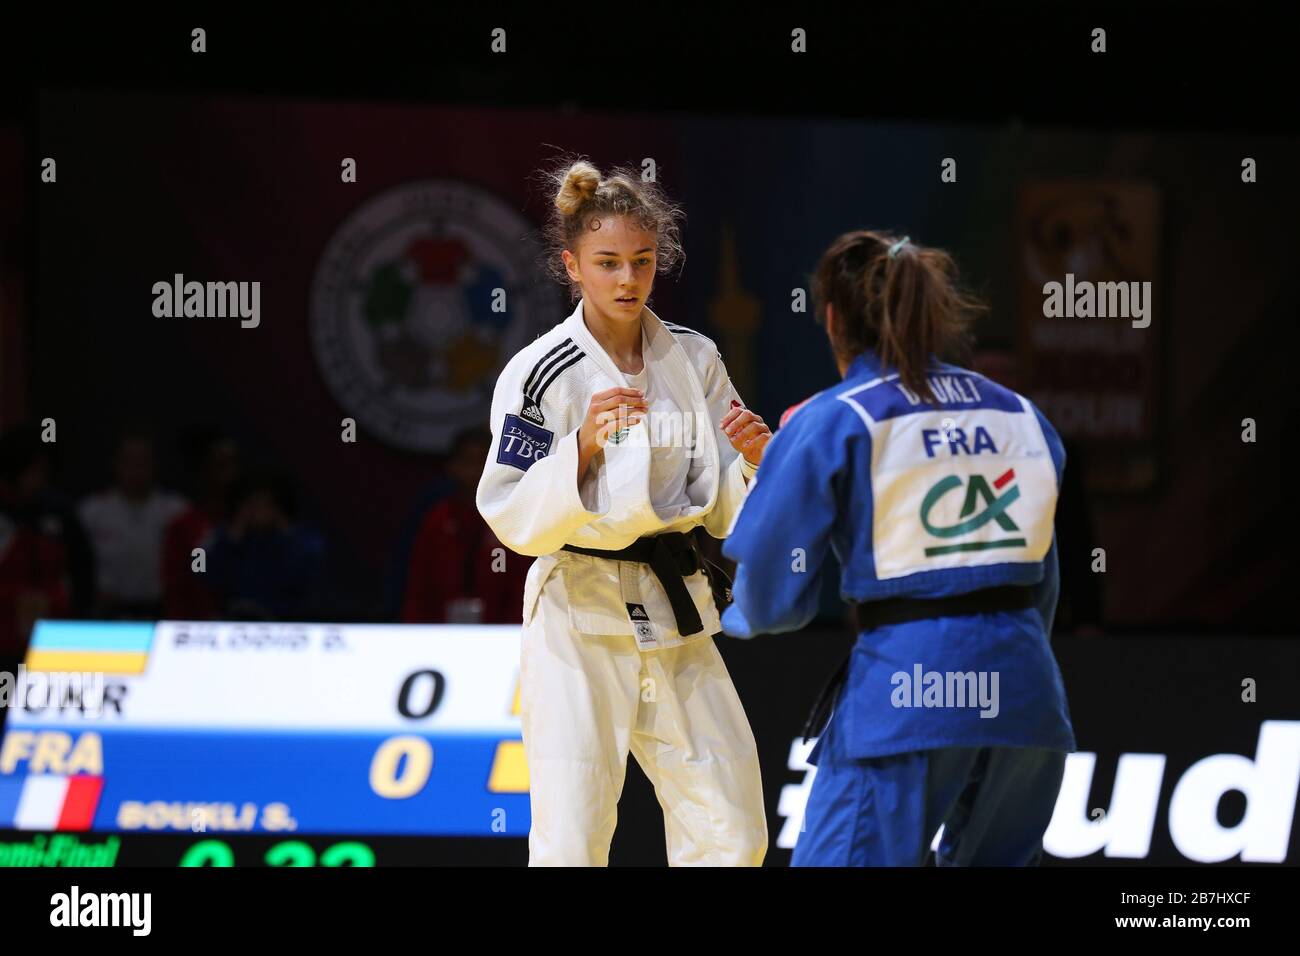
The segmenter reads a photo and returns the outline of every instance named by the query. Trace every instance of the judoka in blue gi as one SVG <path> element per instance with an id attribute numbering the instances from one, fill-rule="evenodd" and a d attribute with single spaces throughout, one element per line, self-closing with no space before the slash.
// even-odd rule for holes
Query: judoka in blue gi
<path id="1" fill-rule="evenodd" d="M 978 305 L 958 291 L 951 257 L 896 237 L 860 230 L 840 236 L 821 259 L 812 289 L 817 318 L 824 323 L 844 381 L 807 401 L 776 434 L 723 552 L 738 563 L 733 604 L 722 617 L 725 631 L 739 637 L 800 630 L 815 617 L 830 552 L 840 560 L 840 596 L 855 605 L 859 633 L 845 667 L 828 689 L 833 711 L 809 758 L 817 769 L 792 864 L 811 866 L 921 865 L 941 824 L 937 865 L 1032 865 L 1038 863 L 1074 736 L 1060 672 L 1049 644 L 1059 587 L 1053 519 L 1065 461 L 1061 440 L 1030 400 L 975 373 L 935 358 L 965 340 Z"/>

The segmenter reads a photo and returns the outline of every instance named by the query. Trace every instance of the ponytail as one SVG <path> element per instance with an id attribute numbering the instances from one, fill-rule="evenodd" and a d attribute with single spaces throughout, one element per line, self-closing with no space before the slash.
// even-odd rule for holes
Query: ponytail
<path id="1" fill-rule="evenodd" d="M 824 321 L 828 305 L 835 311 L 831 346 L 840 359 L 850 360 L 868 349 L 875 350 L 883 368 L 897 371 L 901 384 L 927 402 L 935 402 L 926 374 L 931 355 L 952 356 L 969 349 L 971 324 L 985 306 L 959 288 L 956 264 L 946 252 L 912 244 L 910 240 L 867 231 L 855 231 L 839 236 L 821 257 L 813 282 L 814 306 L 818 321 Z"/>

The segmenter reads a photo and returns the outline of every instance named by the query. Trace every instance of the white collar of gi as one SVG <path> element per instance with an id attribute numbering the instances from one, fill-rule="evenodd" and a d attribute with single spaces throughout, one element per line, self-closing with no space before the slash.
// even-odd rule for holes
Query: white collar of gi
<path id="1" fill-rule="evenodd" d="M 684 348 L 653 311 L 646 307 L 642 311 L 642 328 L 649 351 L 644 357 L 647 362 L 654 361 L 662 364 L 666 371 L 665 385 L 671 392 L 674 382 L 679 382 L 686 392 L 681 397 L 690 400 L 688 406 L 707 421 L 709 414 L 702 383 L 693 368 Z M 629 384 L 613 361 L 586 327 L 583 317 L 583 300 L 580 299 L 573 312 L 564 322 L 566 334 L 615 382 L 625 387 Z M 719 495 L 721 459 L 716 426 L 700 430 L 704 447 L 704 472 L 696 481 L 708 481 L 708 502 L 703 507 L 703 513 L 711 512 Z"/>
<path id="2" fill-rule="evenodd" d="M 628 385 L 626 378 L 586 326 L 583 316 L 584 299 L 580 298 L 573 312 L 565 321 L 566 332 L 592 360 L 616 382 L 624 386 Z M 658 355 L 674 350 L 675 339 L 668 331 L 659 318 L 649 307 L 644 306 L 641 317 L 644 344 L 649 346 L 651 352 Z M 643 358 L 648 362 L 652 359 L 648 352 Z"/>

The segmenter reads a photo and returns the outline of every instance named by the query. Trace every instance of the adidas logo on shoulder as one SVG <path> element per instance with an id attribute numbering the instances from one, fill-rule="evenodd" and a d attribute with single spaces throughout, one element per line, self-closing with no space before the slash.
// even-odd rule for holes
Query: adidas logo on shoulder
<path id="1" fill-rule="evenodd" d="M 544 417 L 538 405 L 534 402 L 529 402 L 522 408 L 520 416 L 538 425 L 544 425 Z"/>

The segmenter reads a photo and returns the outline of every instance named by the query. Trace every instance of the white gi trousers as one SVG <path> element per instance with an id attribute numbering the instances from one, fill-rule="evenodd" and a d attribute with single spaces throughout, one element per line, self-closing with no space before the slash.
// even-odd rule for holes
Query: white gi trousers
<path id="1" fill-rule="evenodd" d="M 531 825 L 529 865 L 606 866 L 630 750 L 654 787 L 663 812 L 669 865 L 761 866 L 768 843 L 759 761 L 754 736 L 736 691 L 711 635 L 679 645 L 641 651 L 632 635 L 587 635 L 571 628 L 563 571 L 551 574 L 538 598 L 536 610 L 523 632 L 521 659 L 521 705 L 522 733 L 530 779 Z"/>

